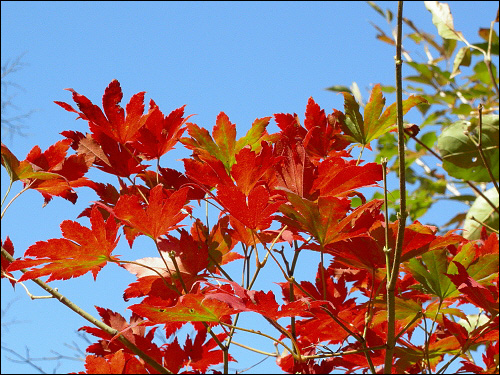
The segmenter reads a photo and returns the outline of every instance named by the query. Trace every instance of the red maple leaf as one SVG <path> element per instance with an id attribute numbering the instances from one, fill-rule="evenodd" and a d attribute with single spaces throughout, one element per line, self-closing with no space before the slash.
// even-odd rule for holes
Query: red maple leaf
<path id="1" fill-rule="evenodd" d="M 120 239 L 116 237 L 118 226 L 112 217 L 105 222 L 99 211 L 95 207 L 91 213 L 90 221 L 92 229 L 85 227 L 74 221 L 66 220 L 61 223 L 61 228 L 64 238 L 38 242 L 28 248 L 24 255 L 24 259 L 14 261 L 8 268 L 9 272 L 32 267 L 47 263 L 43 268 L 33 268 L 22 275 L 19 281 L 27 280 L 50 274 L 48 281 L 71 278 L 80 276 L 91 271 L 95 280 L 99 271 L 105 266 L 108 261 L 117 261 L 118 257 L 110 256 Z"/>
<path id="2" fill-rule="evenodd" d="M 321 197 L 316 201 L 311 201 L 295 194 L 287 192 L 289 204 L 284 204 L 280 207 L 280 211 L 285 215 L 279 219 L 283 223 L 302 231 L 309 232 L 322 247 L 332 243 L 349 239 L 359 236 L 367 236 L 366 232 L 377 219 L 380 216 L 379 209 L 383 202 L 382 200 L 373 200 L 358 207 L 348 215 L 350 208 L 350 201 L 344 198 L 330 197 Z M 309 248 L 319 250 L 312 243 Z"/>
<path id="3" fill-rule="evenodd" d="M 160 184 L 150 190 L 149 201 L 147 205 L 141 202 L 137 195 L 122 195 L 113 210 L 113 214 L 119 219 L 128 225 L 136 229 L 140 232 L 156 240 L 159 236 L 163 235 L 174 229 L 179 227 L 178 223 L 185 218 L 188 214 L 181 211 L 186 202 L 189 188 L 188 186 L 172 194 L 166 199 L 163 186 Z"/>
<path id="4" fill-rule="evenodd" d="M 160 363 L 162 354 L 158 346 L 152 342 L 154 338 L 156 328 L 151 329 L 146 334 L 146 327 L 142 325 L 143 319 L 134 314 L 130 319 L 130 323 L 120 314 L 111 310 L 95 306 L 102 320 L 102 322 L 119 332 L 114 336 L 98 328 L 86 326 L 80 328 L 79 331 L 84 331 L 101 339 L 100 341 L 89 346 L 86 351 L 92 353 L 103 356 L 123 349 L 127 353 L 134 354 L 130 349 L 117 339 L 118 335 L 124 336 L 129 341 Z"/>
<path id="5" fill-rule="evenodd" d="M 386 263 L 384 250 L 385 242 L 385 226 L 383 221 L 376 221 L 368 230 L 368 236 L 353 238 L 346 241 L 337 242 L 326 247 L 325 251 L 336 256 L 335 260 L 353 268 L 372 270 L 382 269 L 386 267 Z M 434 227 L 422 225 L 417 221 L 405 228 L 403 247 L 401 257 L 402 262 L 422 254 L 428 251 L 434 247 L 445 247 L 447 243 L 447 237 L 440 238 L 435 235 L 436 230 Z M 397 230 L 398 222 L 389 224 L 388 234 L 389 242 L 386 246 L 394 250 L 396 244 Z M 393 252 L 391 252 L 391 260 L 392 262 Z M 457 238 L 452 238 L 455 243 Z"/>
<path id="6" fill-rule="evenodd" d="M 182 127 L 191 115 L 186 118 L 183 117 L 185 105 L 171 112 L 168 116 L 165 117 L 153 100 L 150 101 L 150 113 L 145 124 L 139 131 L 138 139 L 133 143 L 133 147 L 141 153 L 147 160 L 159 158 L 170 150 L 173 149 L 179 138 L 183 133 L 186 128 Z"/>
<path id="7" fill-rule="evenodd" d="M 72 89 L 66 89 L 73 93 L 73 98 L 81 112 L 75 110 L 65 102 L 54 102 L 67 110 L 73 112 L 78 113 L 80 118 L 88 121 L 90 129 L 94 135 L 105 134 L 121 144 L 136 140 L 137 138 L 139 129 L 144 126 L 150 113 L 144 115 L 144 92 L 137 93 L 132 97 L 126 107 L 127 115 L 125 116 L 124 110 L 119 104 L 123 96 L 119 81 L 115 79 L 110 83 L 106 89 L 102 100 L 103 104 L 104 114 L 99 107 L 93 104 L 89 99 Z"/>
<path id="8" fill-rule="evenodd" d="M 155 324 L 159 324 L 175 322 L 194 322 L 198 321 L 205 322 L 212 322 L 227 321 L 227 316 L 239 312 L 224 302 L 212 298 L 208 298 L 203 294 L 198 293 L 196 294 L 191 293 L 179 297 L 176 304 L 172 306 L 168 302 L 158 298 L 154 299 L 150 298 L 142 303 L 133 305 L 129 307 L 133 312 L 140 316 L 148 319 Z"/>
<path id="9" fill-rule="evenodd" d="M 292 192 L 302 197 L 314 200 L 317 196 L 316 191 L 312 189 L 314 182 L 317 177 L 317 167 L 313 165 L 302 143 L 293 141 L 287 137 L 283 137 L 276 142 L 275 153 L 283 158 L 282 162 L 274 166 L 278 183 L 278 189 Z"/>
<path id="10" fill-rule="evenodd" d="M 498 288 L 495 296 L 487 287 L 480 284 L 469 275 L 465 267 L 460 262 L 454 261 L 452 262 L 457 266 L 458 274 L 454 275 L 450 274 L 446 274 L 455 285 L 460 292 L 464 294 L 466 299 L 477 306 L 493 314 L 498 314 L 499 309 L 498 302 L 499 297 L 498 294 Z"/>
<path id="11" fill-rule="evenodd" d="M 247 198 L 238 188 L 233 185 L 220 185 L 217 191 L 217 198 L 220 204 L 229 212 L 231 216 L 235 218 L 250 229 L 259 230 L 267 229 L 271 224 L 272 220 L 272 216 L 284 201 L 270 202 L 270 196 L 266 188 L 262 185 L 256 186 L 251 190 Z"/>
<path id="12" fill-rule="evenodd" d="M 303 144 L 311 158 L 316 161 L 321 158 L 327 158 L 330 154 L 343 149 L 350 143 L 341 134 L 341 127 L 344 122 L 345 118 L 342 112 L 335 110 L 333 114 L 329 115 L 327 120 L 325 113 L 311 97 L 308 102 L 305 115 L 304 125 L 308 132 L 304 139 Z"/>
<path id="13" fill-rule="evenodd" d="M 248 196 L 250 192 L 255 186 L 255 185 L 264 183 L 271 187 L 275 184 L 274 172 L 272 167 L 279 162 L 281 158 L 273 156 L 273 152 L 272 148 L 268 143 L 263 141 L 261 145 L 261 149 L 259 153 L 253 152 L 250 146 L 246 146 L 239 151 L 235 156 L 236 164 L 233 165 L 231 169 L 231 175 L 234 179 L 241 192 Z"/>
<path id="14" fill-rule="evenodd" d="M 113 174 L 122 177 L 128 177 L 132 174 L 138 173 L 144 170 L 149 165 L 142 165 L 141 160 L 138 156 L 138 152 L 129 145 L 123 145 L 104 133 L 90 134 L 84 135 L 80 132 L 70 131 L 65 131 L 60 133 L 73 141 L 71 147 L 76 150 L 78 155 L 84 155 L 85 159 L 88 164 L 93 164 L 99 169 L 107 173 Z"/>
<path id="15" fill-rule="evenodd" d="M 2 144 L 2 163 L 6 168 L 12 181 L 22 180 L 25 186 L 37 190 L 41 193 L 45 200 L 44 206 L 52 199 L 52 196 L 59 196 L 75 203 L 77 199 L 77 195 L 72 188 L 84 186 L 92 187 L 96 184 L 84 177 L 90 166 L 82 155 L 73 155 L 66 157 L 67 151 L 71 142 L 70 140 L 62 140 L 57 142 L 42 153 L 40 148 L 36 146 L 30 151 L 25 160 L 20 162 L 10 151 L 6 146 Z"/>
<path id="16" fill-rule="evenodd" d="M 14 277 L 11 273 L 6 271 L 11 262 L 2 255 L 1 258 L 1 276 L 2 278 L 7 276 Z M 1 245 L 2 249 L 5 249 L 12 257 L 14 254 L 14 249 L 13 244 L 8 235 L 5 241 L 1 240 Z M 13 287 L 14 286 L 16 282 L 14 280 L 10 279 L 9 280 Z"/>
<path id="17" fill-rule="evenodd" d="M 189 200 L 198 200 L 205 197 L 205 190 L 201 188 L 190 178 L 175 169 L 158 167 L 160 174 L 148 170 L 138 174 L 137 176 L 142 179 L 150 189 L 159 184 L 162 184 L 165 189 L 176 191 L 186 186 L 190 187 L 187 198 Z"/>
<path id="18" fill-rule="evenodd" d="M 149 373 L 142 362 L 140 362 L 133 354 L 125 353 L 122 349 L 111 354 L 104 356 L 105 357 L 97 356 L 87 355 L 85 359 L 85 372 L 79 372 L 79 374 L 147 374 Z"/>
<path id="19" fill-rule="evenodd" d="M 186 175 L 200 186 L 199 187 L 208 191 L 220 184 L 232 185 L 234 184 L 231 179 L 222 162 L 214 158 L 210 158 L 202 161 L 194 159 L 183 159 Z"/>
<path id="20" fill-rule="evenodd" d="M 318 165 L 318 175 L 313 184 L 312 191 L 319 190 L 321 196 L 346 196 L 354 190 L 362 187 L 375 186 L 377 185 L 376 181 L 380 181 L 383 177 L 382 172 L 382 166 L 375 163 L 368 163 L 358 167 L 355 160 L 347 161 L 340 157 L 331 157 Z"/>

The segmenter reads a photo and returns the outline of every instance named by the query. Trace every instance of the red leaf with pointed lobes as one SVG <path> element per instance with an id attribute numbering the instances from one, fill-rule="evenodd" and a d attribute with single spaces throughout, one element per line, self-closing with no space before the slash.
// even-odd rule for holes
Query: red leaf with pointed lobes
<path id="1" fill-rule="evenodd" d="M 133 312 L 151 321 L 156 324 L 160 324 L 178 321 L 186 322 L 191 321 L 216 322 L 223 320 L 225 321 L 227 316 L 238 312 L 223 302 L 212 299 L 208 299 L 202 294 L 187 294 L 180 297 L 175 306 L 169 306 L 161 305 L 162 301 L 157 299 L 153 305 L 151 300 L 149 304 L 144 302 L 140 304 L 133 305 L 129 307 Z"/>
<path id="2" fill-rule="evenodd" d="M 277 240 L 276 239 L 279 233 L 279 231 L 266 230 L 260 231 L 257 236 L 255 232 L 247 227 L 238 220 L 231 216 L 229 216 L 229 222 L 234 230 L 231 231 L 231 237 L 236 244 L 240 242 L 248 246 L 253 246 L 260 243 L 265 244 L 269 244 L 274 241 L 279 242 L 284 242 L 283 236 Z M 301 239 L 300 235 L 299 237 L 294 237 L 297 239 Z M 224 216 L 227 218 L 228 216 Z"/>
<path id="3" fill-rule="evenodd" d="M 168 116 L 164 116 L 157 105 L 151 99 L 150 106 L 150 113 L 144 126 L 139 130 L 139 138 L 133 143 L 133 147 L 144 155 L 147 160 L 159 158 L 173 148 L 185 130 L 183 126 L 190 117 L 183 118 L 185 105 L 171 112 Z"/>
<path id="4" fill-rule="evenodd" d="M 320 164 L 318 168 L 318 175 L 312 187 L 312 191 L 319 190 L 321 196 L 345 196 L 354 190 L 362 187 L 377 186 L 377 181 L 381 181 L 383 177 L 381 165 L 374 163 L 369 163 L 361 166 L 357 166 L 355 160 L 347 161 L 339 157 L 331 157 Z"/>
<path id="5" fill-rule="evenodd" d="M 90 129 L 96 137 L 103 133 L 118 142 L 122 144 L 133 141 L 137 138 L 139 129 L 144 126 L 150 113 L 143 115 L 144 107 L 144 92 L 136 93 L 130 100 L 126 107 L 127 113 L 126 117 L 123 109 L 119 104 L 123 96 L 119 81 L 113 80 L 107 87 L 103 96 L 103 107 L 106 117 L 103 113 L 100 108 L 92 103 L 89 99 L 72 89 L 66 89 L 73 93 L 73 98 L 81 112 L 79 117 L 88 121 Z M 72 107 L 65 103 L 55 102 L 68 111 L 76 112 Z"/>
<path id="6" fill-rule="evenodd" d="M 201 189 L 206 188 L 204 189 L 210 190 L 220 184 L 229 185 L 234 185 L 225 168 L 222 162 L 219 160 L 212 158 L 202 161 L 192 158 L 190 159 L 183 159 L 186 175 L 191 179 L 197 182 Z"/>
<path id="7" fill-rule="evenodd" d="M 228 171 L 234 162 L 233 157 L 234 159 L 236 140 L 236 128 L 235 124 L 231 123 L 227 115 L 222 111 L 217 117 L 216 124 L 213 129 L 212 135 L 219 149 L 219 154 L 221 158 L 219 158 L 223 163 L 226 167 Z"/>
<path id="8" fill-rule="evenodd" d="M 330 254 L 335 255 L 336 260 L 352 268 L 365 269 L 370 270 L 385 269 L 386 263 L 384 250 L 385 240 L 385 232 L 383 219 L 373 223 L 368 229 L 368 236 L 353 238 L 346 241 L 337 242 L 326 247 L 325 251 Z M 418 222 L 416 222 L 405 228 L 405 232 L 401 260 L 403 262 L 422 254 L 430 250 L 433 242 L 436 241 L 435 246 L 445 247 L 449 241 L 447 239 L 438 241 L 435 234 L 436 228 L 423 225 Z M 388 232 L 389 234 L 389 241 L 388 248 L 395 249 L 397 233 L 397 222 L 390 224 Z M 452 238 L 453 242 L 457 238 Z"/>
<path id="9" fill-rule="evenodd" d="M 322 158 L 327 158 L 332 151 L 339 151 L 344 149 L 350 143 L 341 136 L 341 124 L 343 124 L 345 116 L 339 111 L 334 110 L 334 113 L 327 118 L 324 111 L 315 102 L 312 97 L 310 97 L 306 109 L 304 125 L 308 132 L 304 139 L 303 143 L 309 155 L 313 160 L 317 161 Z"/>
<path id="10" fill-rule="evenodd" d="M 148 170 L 143 173 L 138 174 L 137 177 L 141 178 L 149 188 L 153 188 L 158 184 L 162 184 L 165 189 L 176 191 L 184 187 L 189 186 L 190 188 L 188 193 L 187 200 L 199 200 L 205 197 L 205 190 L 197 186 L 196 182 L 175 169 L 158 167 L 159 174 L 149 170 Z"/>
<path id="11" fill-rule="evenodd" d="M 241 192 L 248 196 L 250 192 L 255 186 L 256 184 L 263 183 L 270 187 L 275 185 L 274 171 L 272 167 L 280 161 L 281 157 L 273 157 L 273 151 L 271 146 L 266 142 L 262 142 L 261 151 L 257 154 L 256 152 L 252 151 L 250 146 L 246 146 L 240 150 L 238 154 L 235 155 L 236 162 L 231 169 L 231 174 Z"/>
<path id="12" fill-rule="evenodd" d="M 192 341 L 188 334 L 184 348 L 184 352 L 183 356 L 187 357 L 187 359 L 184 363 L 184 365 L 189 366 L 195 371 L 199 371 L 202 373 L 207 373 L 209 366 L 218 364 L 224 362 L 222 349 L 212 350 L 215 348 L 219 348 L 217 342 L 211 337 L 206 341 L 207 333 L 207 329 L 202 330 L 198 330 L 195 338 Z M 219 342 L 223 342 L 227 336 L 224 332 L 216 336 Z M 228 355 L 228 361 L 235 361 L 231 355 Z"/>
<path id="13" fill-rule="evenodd" d="M 320 197 L 317 202 L 311 201 L 292 193 L 287 193 L 289 203 L 282 205 L 279 210 L 285 215 L 279 219 L 281 222 L 290 226 L 311 234 L 318 242 L 320 248 L 315 248 L 314 244 L 309 245 L 309 248 L 317 250 L 329 244 L 336 242 L 354 238 L 360 236 L 367 236 L 366 231 L 377 219 L 380 214 L 379 210 L 384 201 L 380 200 L 373 200 L 358 207 L 352 213 L 348 214 L 350 207 L 350 201 L 344 198 L 328 197 Z"/>
<path id="14" fill-rule="evenodd" d="M 64 238 L 38 242 L 28 248 L 24 259 L 16 260 L 9 266 L 8 271 L 13 271 L 49 263 L 41 268 L 31 268 L 18 281 L 28 280 L 42 276 L 49 275 L 48 282 L 60 279 L 64 280 L 91 272 L 96 280 L 98 272 L 110 261 L 119 260 L 111 254 L 120 239 L 116 237 L 118 226 L 112 217 L 105 222 L 98 210 L 94 208 L 91 214 L 91 229 L 82 226 L 77 222 L 66 220 L 61 223 L 61 228 Z"/>
<path id="15" fill-rule="evenodd" d="M 112 335 L 96 327 L 83 326 L 78 331 L 83 331 L 101 339 L 96 343 L 89 346 L 86 351 L 100 356 L 104 356 L 110 353 L 122 350 L 131 355 L 135 354 L 119 340 L 117 336 L 123 336 L 129 341 L 155 360 L 160 364 L 163 354 L 159 347 L 153 342 L 156 328 L 151 329 L 146 333 L 146 327 L 142 318 L 133 313 L 130 319 L 130 323 L 120 314 L 111 310 L 95 306 L 104 323 L 117 331 L 116 335 Z"/>
<path id="16" fill-rule="evenodd" d="M 278 183 L 278 189 L 292 192 L 301 197 L 313 200 L 317 197 L 316 191 L 312 189 L 313 184 L 317 176 L 317 167 L 312 164 L 302 143 L 300 142 L 290 142 L 290 138 L 284 137 L 276 141 L 275 153 L 283 158 L 282 162 L 274 166 Z"/>
<path id="17" fill-rule="evenodd" d="M 452 262 L 457 266 L 458 272 L 456 275 L 446 274 L 457 288 L 460 292 L 464 294 L 466 299 L 477 306 L 487 311 L 492 314 L 498 314 L 499 309 L 498 302 L 499 299 L 498 292 L 494 296 L 488 288 L 480 284 L 469 275 L 465 267 L 460 263 L 456 261 Z"/>
<path id="18" fill-rule="evenodd" d="M 94 134 L 87 134 L 85 137 L 81 132 L 65 131 L 60 133 L 73 141 L 71 147 L 76 150 L 78 155 L 83 155 L 87 164 L 95 166 L 105 172 L 116 175 L 120 177 L 128 177 L 132 174 L 142 172 L 149 165 L 141 165 L 141 161 L 136 152 L 130 145 L 124 146 L 104 133 Z"/>
<path id="19" fill-rule="evenodd" d="M 209 268 L 215 272 L 219 272 L 214 266 L 213 262 L 215 261 L 220 265 L 228 263 L 234 260 L 241 259 L 241 255 L 235 252 L 231 252 L 236 243 L 232 240 L 231 232 L 228 227 L 229 218 L 226 216 L 219 219 L 220 220 L 214 225 L 209 233 L 208 228 L 198 219 L 193 223 L 191 229 L 191 236 L 197 243 L 201 243 L 208 248 L 210 257 Z"/>
<path id="20" fill-rule="evenodd" d="M 271 224 L 273 215 L 282 203 L 282 201 L 274 202 L 270 202 L 270 196 L 266 188 L 261 185 L 254 187 L 250 192 L 248 198 L 236 187 L 223 185 L 218 187 L 217 194 L 217 198 L 220 204 L 229 212 L 231 216 L 235 218 L 250 229 L 259 230 L 267 229 Z"/>
<path id="21" fill-rule="evenodd" d="M 103 357 L 99 356 L 87 355 L 85 358 L 85 372 L 80 372 L 77 374 L 147 374 L 149 373 L 144 364 L 137 359 L 134 354 L 125 353 L 121 350 L 118 351 Z"/>
<path id="22" fill-rule="evenodd" d="M 149 236 L 155 240 L 160 236 L 165 234 L 174 229 L 179 227 L 178 223 L 185 218 L 188 214 L 180 211 L 186 203 L 189 187 L 182 188 L 181 190 L 175 192 L 166 199 L 162 185 L 158 185 L 150 190 L 149 204 L 145 205 L 141 203 L 138 196 L 134 195 L 122 195 L 113 210 L 113 214 L 119 219 L 128 225 L 138 230 L 143 234 Z"/>
<path id="23" fill-rule="evenodd" d="M 29 161 L 25 160 L 20 162 L 14 154 L 2 143 L 1 146 L 1 163 L 6 169 L 12 181 L 23 180 L 31 178 L 34 179 L 36 178 L 41 180 L 58 179 L 62 177 L 55 173 L 46 172 L 40 171 L 37 167 L 32 165 Z M 33 148 L 39 150 L 38 145 Z"/>
<path id="24" fill-rule="evenodd" d="M 6 271 L 11 262 L 2 255 L 1 258 L 1 276 L 2 278 L 7 276 L 14 277 L 11 273 Z M 2 240 L 1 243 L 2 248 L 5 249 L 12 257 L 14 254 L 14 249 L 13 244 L 8 235 L 5 241 Z M 13 280 L 9 279 L 9 282 L 14 286 L 16 282 Z"/>
<path id="25" fill-rule="evenodd" d="M 280 139 L 285 139 L 285 142 L 292 144 L 298 142 L 302 143 L 307 133 L 306 129 L 301 126 L 298 116 L 294 113 L 293 115 L 289 114 L 280 113 L 274 115 L 275 120 L 278 126 L 281 130 L 280 135 Z"/>
<path id="26" fill-rule="evenodd" d="M 92 187 L 96 184 L 89 180 L 84 176 L 87 171 L 89 166 L 86 162 L 84 157 L 80 155 L 65 156 L 72 140 L 65 139 L 57 142 L 42 153 L 40 148 L 36 146 L 31 150 L 24 161 L 20 162 L 2 145 L 2 164 L 9 163 L 9 169 L 12 171 L 14 178 L 21 178 L 25 186 L 29 185 L 30 189 L 35 189 L 41 193 L 45 200 L 44 206 L 51 200 L 53 196 L 59 196 L 75 203 L 77 199 L 77 195 L 72 188 L 84 186 Z"/>

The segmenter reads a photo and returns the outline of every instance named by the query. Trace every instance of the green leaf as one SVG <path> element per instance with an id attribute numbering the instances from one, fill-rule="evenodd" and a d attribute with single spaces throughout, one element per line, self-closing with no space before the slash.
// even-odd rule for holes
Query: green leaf
<path id="1" fill-rule="evenodd" d="M 478 80 L 488 86 L 491 86 L 492 84 L 489 72 L 487 67 L 484 61 L 480 61 L 475 65 L 473 69 L 475 73 L 475 74 L 470 77 L 471 80 Z M 495 64 L 491 64 L 492 71 L 494 76 L 496 77 L 497 76 L 497 72 Z M 491 95 L 491 93 L 488 94 Z"/>
<path id="2" fill-rule="evenodd" d="M 252 150 L 258 153 L 261 149 L 261 141 L 270 140 L 271 136 L 267 133 L 266 128 L 270 121 L 271 117 L 266 117 L 255 120 L 245 136 L 241 138 L 236 142 L 235 149 L 235 155 L 243 148 L 247 145 L 250 145 Z"/>
<path id="3" fill-rule="evenodd" d="M 366 146 L 373 140 L 392 130 L 394 130 L 397 118 L 396 102 L 388 107 L 382 112 L 385 103 L 380 84 L 376 84 L 372 91 L 368 102 L 365 107 L 364 120 L 359 110 L 359 105 L 351 94 L 344 92 L 344 105 L 346 117 L 345 126 L 343 129 L 350 141 Z M 427 102 L 424 98 L 420 96 L 412 96 L 403 101 L 403 114 L 406 114 L 413 106 Z"/>
<path id="4" fill-rule="evenodd" d="M 221 112 L 217 117 L 216 124 L 213 129 L 212 135 L 219 148 L 219 160 L 221 160 L 228 171 L 235 162 L 235 148 L 236 128 L 235 124 L 231 123 L 228 117 L 225 113 Z"/>
<path id="5" fill-rule="evenodd" d="M 461 66 L 470 66 L 471 60 L 471 51 L 469 47 L 465 46 L 465 47 L 460 48 L 455 58 L 452 73 L 450 77 L 452 78 L 456 76 L 461 73 L 460 69 L 458 68 Z"/>
<path id="6" fill-rule="evenodd" d="M 480 238 L 480 234 L 482 225 L 473 220 L 472 217 L 498 230 L 499 228 L 499 215 L 487 202 L 483 197 L 479 196 L 475 201 L 466 216 L 464 228 L 464 237 L 471 240 Z M 498 209 L 499 205 L 499 194 L 493 186 L 492 188 L 486 191 L 485 195 Z"/>
<path id="7" fill-rule="evenodd" d="M 351 91 L 349 87 L 341 85 L 336 85 L 326 88 L 326 90 L 337 92 L 346 92 L 351 93 Z"/>
<path id="8" fill-rule="evenodd" d="M 39 171 L 35 171 L 32 164 L 28 161 L 24 160 L 20 162 L 14 154 L 2 143 L 1 148 L 1 163 L 6 169 L 12 182 L 19 180 L 31 179 L 48 180 L 59 179 L 63 178 L 60 174 L 49 172 Z"/>
<path id="9" fill-rule="evenodd" d="M 463 121 L 457 122 L 445 128 L 438 138 L 438 148 L 443 160 L 443 168 L 447 171 L 450 176 L 460 179 L 479 182 L 490 182 L 491 178 L 482 160 L 475 144 L 463 131 L 466 131 L 478 141 L 478 119 L 472 119 L 470 123 Z M 483 116 L 482 135 L 482 147 L 485 158 L 489 165 L 495 179 L 498 180 L 499 176 L 499 119 L 498 115 L 489 115 Z"/>
<path id="10" fill-rule="evenodd" d="M 382 10 L 375 2 L 371 1 L 367 1 L 368 6 L 369 5 L 378 13 L 383 17 L 385 18 L 386 17 L 383 11 Z"/>
<path id="11" fill-rule="evenodd" d="M 465 40 L 461 32 L 455 31 L 453 23 L 453 18 L 448 4 L 444 3 L 440 3 L 437 1 L 424 1 L 426 8 L 431 12 L 432 16 L 432 22 L 436 27 L 440 36 L 445 39 L 453 39 L 463 41 Z"/>
<path id="12" fill-rule="evenodd" d="M 420 141 L 429 148 L 432 148 L 437 140 L 437 137 L 435 132 L 431 131 L 421 136 Z M 415 146 L 416 150 L 419 151 L 424 147 L 417 143 Z"/>
<path id="13" fill-rule="evenodd" d="M 426 292 L 437 296 L 442 300 L 443 300 L 457 289 L 455 287 L 451 281 L 445 274 L 448 268 L 447 253 L 447 249 L 442 249 L 428 252 L 421 255 L 421 259 L 413 258 L 406 263 L 406 267 L 420 284 L 417 288 L 422 289 Z"/>
<path id="14" fill-rule="evenodd" d="M 346 128 L 343 129 L 350 141 L 364 144 L 362 145 L 366 144 L 364 137 L 364 125 L 363 118 L 359 110 L 359 105 L 351 94 L 343 91 L 344 99 L 344 107 L 346 118 L 345 122 Z"/>

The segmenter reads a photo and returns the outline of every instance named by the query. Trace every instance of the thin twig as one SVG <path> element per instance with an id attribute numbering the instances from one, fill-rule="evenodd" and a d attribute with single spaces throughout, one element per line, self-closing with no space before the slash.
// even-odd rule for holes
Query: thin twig
<path id="1" fill-rule="evenodd" d="M 406 211 L 405 148 L 402 96 L 402 62 L 401 58 L 402 30 L 403 1 L 398 1 L 397 31 L 396 56 L 396 79 L 397 101 L 398 150 L 399 157 L 400 199 L 400 208 L 399 215 L 398 230 L 392 266 L 389 273 L 390 277 L 387 280 L 387 347 L 384 364 L 384 373 L 392 373 L 392 366 L 395 344 L 395 325 L 396 321 L 395 312 L 395 286 L 399 274 L 400 258 L 402 250 L 407 213 Z"/>

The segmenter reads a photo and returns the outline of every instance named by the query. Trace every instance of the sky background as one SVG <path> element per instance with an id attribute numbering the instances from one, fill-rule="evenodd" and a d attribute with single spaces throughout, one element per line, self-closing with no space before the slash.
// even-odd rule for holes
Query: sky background
<path id="1" fill-rule="evenodd" d="M 85 131 L 88 125 L 52 102 L 63 101 L 73 105 L 71 94 L 63 89 L 71 87 L 100 106 L 104 90 L 112 79 L 119 79 L 124 93 L 123 107 L 134 93 L 146 90 L 146 104 L 152 97 L 165 114 L 187 103 L 185 114 L 196 114 L 190 121 L 211 130 L 220 111 L 224 111 L 237 126 L 238 138 L 244 135 L 255 119 L 279 113 L 296 113 L 303 119 L 308 98 L 312 97 L 328 114 L 335 108 L 343 111 L 343 96 L 324 89 L 333 85 L 349 86 L 356 80 L 365 99 L 375 83 L 394 85 L 394 48 L 375 39 L 376 32 L 370 21 L 389 31 L 384 19 L 363 2 L 29 2 L 1 1 L 1 65 L 23 54 L 22 61 L 27 64 L 8 78 L 24 89 L 9 89 L 8 94 L 14 94 L 13 102 L 18 108 L 7 113 L 7 117 L 32 110 L 36 111 L 25 122 L 24 137 L 15 135 L 12 139 L 2 133 L 2 140 L 21 161 L 35 144 L 43 150 L 62 138 L 59 133 L 65 130 Z M 19 285 L 14 292 L 9 282 L 2 280 L 2 344 L 24 355 L 27 347 L 31 356 L 36 358 L 53 356 L 52 350 L 71 357 L 76 352 L 67 346 L 76 343 L 84 351 L 88 344 L 77 336 L 75 330 L 88 323 L 53 299 L 31 301 Z M 11 236 L 18 257 L 36 241 L 62 237 L 58 224 L 65 219 L 74 220 L 97 196 L 88 188 L 80 188 L 76 205 L 57 197 L 43 209 L 43 197 L 37 191 L 27 191 L 9 208 L 2 222 L 2 239 Z M 94 305 L 108 308 L 130 317 L 120 292 L 136 278 L 112 264 L 102 269 L 95 283 L 90 275 L 51 284 L 89 313 L 97 315 Z M 452 2 L 450 4 L 456 28 L 471 42 L 478 42 L 478 27 L 488 27 L 498 8 L 498 2 Z M 432 18 L 422 2 L 405 2 L 403 13 L 421 29 L 435 34 Z M 135 259 L 153 255 L 150 243 L 143 236 L 137 239 L 132 252 L 123 238 L 115 252 L 125 259 Z M 83 370 L 83 362 L 65 360 L 36 362 L 45 372 L 70 372 Z M 34 368 L 7 360 L 14 355 L 1 351 L 1 373 L 39 373 Z M 443 203 L 420 220 L 424 223 L 442 224 L 451 218 L 450 210 L 465 209 L 448 207 Z M 261 359 L 236 350 L 237 363 L 230 363 L 231 372 L 244 370 Z M 178 159 L 189 155 L 188 151 L 174 150 L 162 158 L 162 166 L 184 170 Z M 248 373 L 279 371 L 271 358 L 251 369 Z M 273 345 L 251 337 L 252 346 L 264 345 L 266 350 L 273 351 Z M 382 9 L 390 8 L 396 15 L 397 2 L 377 2 Z M 405 119 L 417 123 L 422 118 L 414 108 Z M 2 198 L 6 191 L 9 177 L 2 167 Z M 312 258 L 305 268 L 314 276 L 318 260 Z M 268 290 L 270 280 L 264 278 L 254 288 Z M 27 283 L 33 294 L 44 294 L 35 284 Z M 9 199 L 21 189 L 21 182 L 16 182 Z M 272 120 L 268 132 L 276 132 L 277 128 Z M 412 43 L 406 43 L 409 50 L 416 49 Z M 88 226 L 88 218 L 78 221 Z M 92 174 L 101 181 L 103 174 Z M 395 99 L 388 95 L 388 104 Z M 370 160 L 369 152 L 363 158 Z"/>

